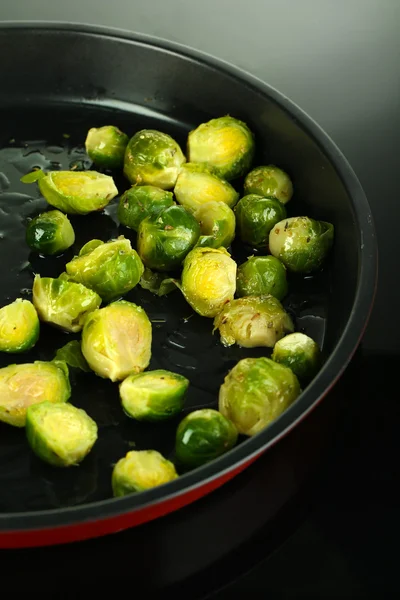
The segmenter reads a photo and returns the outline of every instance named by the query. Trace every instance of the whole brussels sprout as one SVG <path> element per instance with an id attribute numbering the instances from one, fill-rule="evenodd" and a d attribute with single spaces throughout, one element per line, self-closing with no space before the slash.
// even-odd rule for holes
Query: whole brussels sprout
<path id="1" fill-rule="evenodd" d="M 213 201 L 202 205 L 195 211 L 194 216 L 200 225 L 201 235 L 197 243 L 198 246 L 203 246 L 216 248 L 223 247 L 229 247 L 235 236 L 235 215 L 231 208 L 226 204 L 222 202 Z"/>
<path id="2" fill-rule="evenodd" d="M 98 128 L 93 127 L 89 129 L 85 142 L 86 151 L 90 159 L 96 164 L 103 168 L 109 169 L 122 168 L 124 160 L 125 151 L 130 138 L 117 127 L 112 125 L 106 125 Z"/>
<path id="3" fill-rule="evenodd" d="M 252 256 L 238 267 L 236 294 L 238 297 L 249 296 L 258 296 L 270 294 L 279 300 L 281 300 L 287 295 L 288 289 L 286 270 L 285 266 L 278 259 L 273 256 Z"/>
<path id="4" fill-rule="evenodd" d="M 137 285 L 144 271 L 144 266 L 138 254 L 131 246 L 131 241 L 120 235 L 117 239 L 99 245 L 90 251 L 74 258 L 66 264 L 66 272 L 71 280 L 80 283 L 93 290 L 107 303 L 127 293 Z"/>
<path id="5" fill-rule="evenodd" d="M 5 306 L 0 309 L 0 352 L 15 353 L 19 353 L 27 351 L 34 347 L 39 338 L 40 328 L 39 319 L 34 305 L 30 301 L 19 298 L 13 302 Z"/>
<path id="6" fill-rule="evenodd" d="M 250 194 L 241 198 L 235 208 L 237 231 L 238 235 L 243 242 L 257 249 L 268 249 L 269 234 L 273 227 L 280 221 L 286 217 L 286 210 L 283 204 L 279 202 L 276 198 L 268 198 L 259 196 L 254 194 Z"/>
<path id="7" fill-rule="evenodd" d="M 129 374 L 142 372 L 149 364 L 151 356 L 152 330 L 151 323 L 143 308 L 121 299 L 91 313 L 86 320 L 82 332 L 82 352 L 91 369 L 100 377 L 107 378 L 114 382 L 124 380 Z"/>
<path id="8" fill-rule="evenodd" d="M 67 402 L 71 395 L 71 391 L 68 368 L 65 362 L 56 360 L 51 362 L 37 361 L 33 363 L 14 364 L 0 369 L 0 421 L 16 427 L 24 427 L 26 422 L 26 411 L 29 406 L 45 401 L 54 402 Z"/>
<path id="9" fill-rule="evenodd" d="M 32 219 L 28 224 L 26 231 L 26 241 L 29 247 L 33 250 L 39 252 L 43 255 L 55 255 L 63 252 L 72 246 L 75 240 L 75 235 L 74 230 L 67 216 L 57 210 L 53 210 L 41 214 Z"/>
<path id="10" fill-rule="evenodd" d="M 274 348 L 271 358 L 276 362 L 284 365 L 290 368 L 301 381 L 309 381 L 314 377 L 320 368 L 321 360 L 321 354 L 318 344 L 310 337 L 300 332 L 296 332 L 290 334 L 278 341 Z"/>
<path id="11" fill-rule="evenodd" d="M 119 390 L 123 409 L 128 416 L 140 421 L 159 421 L 167 419 L 175 415 L 181 411 L 183 407 L 189 385 L 189 381 L 185 376 L 162 369 L 158 369 L 128 376 L 120 385 Z"/>
<path id="12" fill-rule="evenodd" d="M 292 319 L 277 299 L 270 295 L 263 296 L 249 296 L 233 300 L 225 305 L 214 321 L 214 330 L 219 329 L 222 345 L 229 346 L 235 344 L 246 348 L 259 347 L 274 347 L 275 343 L 287 333 L 294 330 Z"/>
<path id="13" fill-rule="evenodd" d="M 283 262 L 287 269 L 293 272 L 306 274 L 318 270 L 322 265 L 327 255 L 333 244 L 334 234 L 334 227 L 331 223 L 315 220 L 305 216 L 301 217 L 294 217 L 282 220 L 275 225 L 271 231 L 269 237 L 269 247 L 271 254 Z"/>
<path id="14" fill-rule="evenodd" d="M 26 434 L 28 443 L 32 450 L 41 460 L 55 467 L 66 467 L 75 466 L 81 463 L 91 450 L 98 437 L 98 428 L 94 420 L 82 409 L 76 407 L 69 403 L 53 403 L 46 401 L 28 407 L 26 415 Z"/>
<path id="15" fill-rule="evenodd" d="M 101 298 L 97 293 L 81 284 L 58 278 L 42 277 L 39 275 L 35 275 L 32 291 L 33 293 L 32 300 L 41 321 L 49 323 L 65 331 L 75 333 L 81 331 L 86 317 L 91 312 L 99 307 L 101 303 Z"/>
<path id="16" fill-rule="evenodd" d="M 175 452 L 178 462 L 182 465 L 189 468 L 194 468 L 210 462 L 228 451 L 235 446 L 238 437 L 238 433 L 234 425 L 226 417 L 216 410 L 204 408 L 206 409 L 200 409 L 188 414 L 180 423 L 176 433 Z"/>
<path id="17" fill-rule="evenodd" d="M 226 204 L 230 207 L 234 206 L 238 200 L 239 195 L 230 183 L 214 174 L 204 165 L 191 163 L 187 163 L 180 170 L 174 190 L 175 196 L 178 202 L 188 210 L 193 213 L 204 204 L 211 202 L 222 202 Z"/>
<path id="18" fill-rule="evenodd" d="M 269 425 L 287 409 L 296 399 L 300 393 L 300 386 L 297 378 L 291 369 L 262 356 L 261 358 L 247 358 L 240 360 L 232 370 L 226 376 L 219 393 L 219 411 L 234 423 L 239 433 L 249 436 L 253 436 Z"/>
<path id="19" fill-rule="evenodd" d="M 160 271 L 169 271 L 179 268 L 184 258 L 194 246 L 200 236 L 200 227 L 195 218 L 181 206 L 173 206 L 164 209 L 158 216 L 145 218 L 139 225 L 137 244 L 139 255 L 146 267 Z"/>
<path id="20" fill-rule="evenodd" d="M 225 304 L 233 299 L 235 293 L 237 265 L 225 248 L 214 249 L 210 248 L 196 247 L 186 257 L 183 264 L 181 287 L 186 300 L 197 313 L 205 317 L 215 317 L 222 309 Z"/>
<path id="21" fill-rule="evenodd" d="M 123 496 L 143 491 L 164 484 L 177 478 L 178 476 L 173 463 L 164 458 L 160 453 L 154 450 L 144 450 L 140 451 L 131 451 L 127 453 L 125 457 L 121 459 L 115 464 L 112 474 L 112 487 L 114 497 Z"/>
<path id="22" fill-rule="evenodd" d="M 228 115 L 223 117 L 213 119 L 200 125 L 189 133 L 187 146 L 189 162 L 203 164 L 212 170 L 219 176 L 229 181 L 245 174 L 250 167 L 253 159 L 255 146 L 253 134 L 245 123 Z"/>
<path id="23" fill-rule="evenodd" d="M 178 143 L 169 135 L 156 130 L 144 129 L 135 134 L 130 140 L 126 149 L 124 161 L 124 174 L 132 184 L 145 185 L 152 185 L 166 190 L 171 189 L 175 186 L 176 180 L 180 169 L 186 159 Z"/>
<path id="24" fill-rule="evenodd" d="M 141 221 L 149 216 L 158 216 L 162 210 L 171 206 L 175 205 L 172 192 L 167 191 L 157 187 L 148 185 L 134 186 L 127 190 L 120 198 L 117 215 L 121 224 L 134 230 L 137 231 Z"/>
<path id="25" fill-rule="evenodd" d="M 291 180 L 286 172 L 274 165 L 268 165 L 266 166 L 260 166 L 255 168 L 247 174 L 244 183 L 244 192 L 246 195 L 251 194 L 255 194 L 267 197 L 276 197 L 282 204 L 286 204 L 291 199 L 293 192 L 293 186 Z"/>

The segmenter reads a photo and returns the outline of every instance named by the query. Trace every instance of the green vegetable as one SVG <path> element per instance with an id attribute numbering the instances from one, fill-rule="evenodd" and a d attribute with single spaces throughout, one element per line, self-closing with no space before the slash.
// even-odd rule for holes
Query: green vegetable
<path id="1" fill-rule="evenodd" d="M 181 206 L 172 206 L 165 209 L 157 216 L 144 219 L 139 225 L 137 245 L 138 252 L 144 264 L 151 269 L 162 271 L 169 271 L 179 268 L 183 260 L 198 240 L 200 233 L 200 227 L 195 218 Z"/>
<path id="2" fill-rule="evenodd" d="M 85 372 L 90 372 L 91 370 L 87 363 L 87 362 L 82 353 L 81 347 L 81 343 L 77 340 L 72 340 L 56 351 L 55 360 L 60 360 L 64 361 L 69 367 L 73 368 L 77 368 Z"/>
<path id="3" fill-rule="evenodd" d="M 185 257 L 182 275 L 182 291 L 187 301 L 196 312 L 202 316 L 209 317 L 215 317 L 222 309 L 225 303 L 233 299 L 235 293 L 237 265 L 225 248 L 219 249 L 196 247 Z"/>
<path id="4" fill-rule="evenodd" d="M 112 474 L 112 483 L 113 495 L 117 497 L 139 492 L 164 484 L 177 478 L 178 475 L 173 464 L 162 456 L 160 453 L 154 450 L 144 450 L 140 451 L 131 451 L 127 453 L 125 457 L 121 459 L 115 464 Z"/>
<path id="5" fill-rule="evenodd" d="M 300 386 L 297 378 L 290 369 L 262 356 L 261 358 L 246 358 L 239 361 L 236 365 L 227 375 L 220 389 L 219 398 L 219 411 L 233 422 L 240 433 L 249 436 L 253 436 L 269 425 L 285 411 L 296 399 L 300 393 Z"/>
<path id="6" fill-rule="evenodd" d="M 247 125 L 243 122 L 230 116 L 225 116 L 208 121 L 200 125 L 188 134 L 188 161 L 203 164 L 212 170 L 219 176 L 229 181 L 245 174 L 251 166 L 254 154 L 254 137 Z"/>
<path id="7" fill-rule="evenodd" d="M 234 425 L 222 414 L 216 410 L 206 408 L 197 410 L 187 415 L 181 422 L 178 427 L 176 434 L 175 451 L 178 462 L 183 465 L 189 468 L 195 468 L 211 461 L 228 451 L 235 446 L 238 437 L 238 433 Z"/>
<path id="8" fill-rule="evenodd" d="M 145 129 L 136 133 L 130 140 L 126 150 L 124 162 L 124 174 L 132 184 L 145 185 L 151 185 L 168 190 L 174 187 L 180 168 L 186 159 L 178 143 L 169 135 L 156 130 Z"/>
<path id="9" fill-rule="evenodd" d="M 129 140 L 128 136 L 115 126 L 107 125 L 98 128 L 94 128 L 89 129 L 85 142 L 86 151 L 90 159 L 96 164 L 103 168 L 110 169 L 119 168 L 123 167 L 125 151 Z"/>
<path id="10" fill-rule="evenodd" d="M 16 427 L 24 427 L 26 420 L 26 411 L 29 406 L 45 401 L 57 403 L 67 402 L 71 395 L 71 391 L 68 368 L 65 362 L 61 361 L 46 362 L 42 361 L 35 361 L 34 363 L 14 364 L 0 369 L 0 420 Z"/>
<path id="11" fill-rule="evenodd" d="M 49 323 L 65 331 L 75 333 L 81 331 L 85 320 L 88 314 L 99 307 L 101 303 L 101 298 L 97 293 L 81 284 L 58 278 L 43 277 L 36 275 L 34 279 L 32 291 L 33 293 L 32 300 L 41 321 Z"/>
<path id="12" fill-rule="evenodd" d="M 146 267 L 142 276 L 139 283 L 142 288 L 148 290 L 153 293 L 161 296 L 165 295 L 177 289 L 176 281 L 164 273 L 153 272 L 148 268 Z"/>
<path id="13" fill-rule="evenodd" d="M 75 240 L 75 234 L 72 226 L 67 216 L 57 210 L 52 210 L 41 214 L 31 220 L 28 224 L 26 231 L 26 242 L 31 249 L 45 255 L 55 255 L 63 252 L 72 246 Z"/>
<path id="14" fill-rule="evenodd" d="M 258 296 L 270 294 L 279 300 L 281 300 L 287 295 L 288 289 L 286 270 L 285 266 L 276 258 L 272 256 L 252 256 L 238 267 L 236 293 L 238 297 L 249 296 L 253 295 Z"/>
<path id="15" fill-rule="evenodd" d="M 99 245 L 87 253 L 74 258 L 66 264 L 66 270 L 71 280 L 82 284 L 98 293 L 106 303 L 124 295 L 137 285 L 144 271 L 144 267 L 137 253 L 131 246 L 131 241 L 120 235 L 117 239 Z"/>
<path id="16" fill-rule="evenodd" d="M 98 247 L 105 243 L 101 240 L 97 239 L 92 239 L 82 246 L 82 247 L 79 252 L 79 256 L 82 256 L 89 253 L 93 250 Z"/>
<path id="17" fill-rule="evenodd" d="M 97 425 L 84 410 L 77 408 L 70 403 L 56 404 L 46 401 L 28 407 L 26 417 L 26 434 L 28 443 L 32 450 L 41 460 L 55 467 L 67 467 L 79 465 L 90 451 L 98 438 L 98 430 Z"/>
<path id="18" fill-rule="evenodd" d="M 145 311 L 141 307 L 121 299 L 93 312 L 86 319 L 82 333 L 82 352 L 91 369 L 98 375 L 114 382 L 124 380 L 129 374 L 142 372 L 149 364 L 151 356 L 152 330 L 150 321 Z"/>
<path id="19" fill-rule="evenodd" d="M 283 204 L 279 202 L 276 198 L 266 198 L 253 194 L 242 197 L 235 209 L 237 232 L 238 235 L 243 242 L 257 249 L 268 249 L 269 235 L 272 228 L 280 221 L 286 217 L 286 210 Z"/>
<path id="20" fill-rule="evenodd" d="M 35 308 L 31 302 L 24 299 L 18 298 L 13 302 L 5 306 L 0 309 L 0 352 L 15 353 L 19 353 L 27 351 L 34 347 L 39 338 L 40 326 L 38 316 Z"/>
<path id="21" fill-rule="evenodd" d="M 293 192 L 293 186 L 291 180 L 285 171 L 274 165 L 262 166 L 257 167 L 248 173 L 245 179 L 244 186 L 244 194 L 255 194 L 266 197 L 276 197 L 282 204 L 286 204 L 291 199 Z"/>
<path id="22" fill-rule="evenodd" d="M 334 236 L 334 226 L 330 223 L 316 220 L 306 217 L 292 217 L 281 221 L 276 224 L 271 231 L 269 237 L 269 248 L 272 255 L 281 260 L 288 270 L 299 273 L 307 274 L 319 270 L 326 258 L 333 244 Z"/>
<path id="23" fill-rule="evenodd" d="M 276 362 L 284 365 L 290 368 L 301 381 L 309 381 L 315 376 L 319 369 L 321 364 L 321 353 L 318 345 L 311 337 L 299 332 L 289 334 L 278 342 L 274 348 L 271 358 Z"/>
<path id="24" fill-rule="evenodd" d="M 214 321 L 214 329 L 219 329 L 222 345 L 229 346 L 235 344 L 246 348 L 259 347 L 274 347 L 275 343 L 288 332 L 292 332 L 294 328 L 292 320 L 279 301 L 271 295 L 263 296 L 249 296 L 233 300 L 225 305 Z"/>
<path id="25" fill-rule="evenodd" d="M 121 197 L 119 203 L 117 216 L 121 224 L 134 230 L 137 231 L 142 220 L 149 216 L 156 217 L 166 208 L 175 205 L 172 192 L 167 191 L 155 186 L 147 185 L 140 185 L 129 188 Z"/>
<path id="26" fill-rule="evenodd" d="M 222 202 L 213 201 L 202 205 L 195 211 L 194 216 L 200 225 L 202 235 L 200 237 L 197 246 L 218 248 L 222 246 L 228 248 L 232 242 L 235 236 L 235 214 L 228 205 Z"/>
<path id="27" fill-rule="evenodd" d="M 127 415 L 139 421 L 159 421 L 164 420 L 179 413 L 183 407 L 189 385 L 189 380 L 184 376 L 165 370 L 159 369 L 137 374 L 131 375 L 122 382 L 119 389 L 123 408 Z"/>
<path id="28" fill-rule="evenodd" d="M 178 176 L 174 190 L 177 201 L 189 211 L 193 213 L 204 204 L 211 202 L 222 202 L 226 204 L 230 207 L 234 206 L 238 200 L 239 195 L 230 183 L 214 174 L 203 165 L 191 163 L 187 163 L 181 169 Z"/>

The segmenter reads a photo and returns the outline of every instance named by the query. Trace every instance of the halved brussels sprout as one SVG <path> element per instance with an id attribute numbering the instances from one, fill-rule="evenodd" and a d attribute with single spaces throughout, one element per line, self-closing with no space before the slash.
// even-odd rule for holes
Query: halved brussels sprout
<path id="1" fill-rule="evenodd" d="M 91 312 L 99 307 L 101 303 L 101 298 L 97 293 L 81 284 L 58 278 L 43 277 L 36 275 L 34 279 L 32 291 L 33 295 L 32 300 L 41 321 L 49 323 L 65 331 L 75 333 L 81 331 L 86 317 Z"/>
<path id="2" fill-rule="evenodd" d="M 110 169 L 119 168 L 123 166 L 125 152 L 129 139 L 127 135 L 121 131 L 118 127 L 110 125 L 106 125 L 101 127 L 89 129 L 85 142 L 86 151 L 90 159 L 96 164 L 103 168 Z"/>
<path id="3" fill-rule="evenodd" d="M 203 165 L 191 163 L 187 163 L 180 170 L 174 190 L 175 196 L 178 202 L 188 210 L 193 213 L 204 204 L 211 202 L 222 202 L 226 204 L 230 207 L 234 206 L 238 200 L 239 196 L 238 192 L 225 180 L 212 173 L 208 168 Z"/>
<path id="4" fill-rule="evenodd" d="M 96 248 L 105 243 L 101 240 L 97 239 L 92 239 L 82 246 L 78 254 L 80 256 L 82 256 L 89 253 Z"/>
<path id="5" fill-rule="evenodd" d="M 238 297 L 249 296 L 258 296 L 270 294 L 281 301 L 287 294 L 288 290 L 286 267 L 278 259 L 273 256 L 252 256 L 238 267 L 236 293 Z"/>
<path id="6" fill-rule="evenodd" d="M 287 333 L 295 329 L 291 318 L 277 299 L 269 294 L 264 296 L 249 296 L 233 300 L 225 305 L 214 321 L 214 330 L 219 329 L 222 345 L 229 346 L 235 344 L 246 348 L 259 347 L 274 347 L 275 343 Z"/>
<path id="7" fill-rule="evenodd" d="M 82 353 L 80 341 L 76 340 L 72 340 L 60 348 L 56 351 L 55 360 L 64 361 L 69 367 L 73 368 L 77 368 L 85 372 L 90 372 L 91 370 L 87 362 Z"/>
<path id="8" fill-rule="evenodd" d="M 165 295 L 177 289 L 177 281 L 165 273 L 160 273 L 151 271 L 148 267 L 146 267 L 142 276 L 138 284 L 144 289 L 148 290 L 153 293 L 159 296 Z"/>
<path id="9" fill-rule="evenodd" d="M 286 217 L 286 210 L 283 204 L 275 198 L 268 198 L 259 196 L 254 194 L 250 194 L 241 198 L 235 208 L 237 232 L 242 241 L 254 248 L 260 249 L 264 249 L 268 248 L 269 234 L 274 225 Z"/>
<path id="10" fill-rule="evenodd" d="M 230 420 L 216 410 L 204 408 L 200 409 L 188 414 L 181 422 L 178 427 L 176 434 L 175 451 L 178 462 L 184 466 L 190 468 L 194 468 L 207 463 L 228 451 L 235 446 L 238 437 L 238 433 L 236 428 Z"/>
<path id="11" fill-rule="evenodd" d="M 184 258 L 194 246 L 200 236 L 200 226 L 194 217 L 181 206 L 172 206 L 165 209 L 157 216 L 144 219 L 139 226 L 137 244 L 138 252 L 144 264 L 151 269 L 162 271 L 169 271 L 179 268 Z"/>
<path id="12" fill-rule="evenodd" d="M 67 402 L 71 395 L 71 391 L 68 368 L 65 362 L 55 360 L 51 362 L 37 361 L 33 363 L 14 364 L 0 369 L 0 421 L 16 427 L 24 427 L 26 422 L 26 411 L 29 406 L 45 401 L 54 402 Z"/>
<path id="13" fill-rule="evenodd" d="M 131 375 L 122 382 L 119 389 L 123 408 L 127 415 L 139 421 L 159 421 L 167 419 L 175 415 L 181 411 L 183 407 L 189 385 L 189 380 L 185 377 L 179 374 L 161 369 Z"/>
<path id="14" fill-rule="evenodd" d="M 199 163 L 203 164 L 212 170 L 219 176 L 229 181 L 245 174 L 250 167 L 253 159 L 255 146 L 253 134 L 245 123 L 228 115 L 223 117 L 213 119 L 200 125 L 188 134 L 188 160 L 193 163 Z"/>
<path id="15" fill-rule="evenodd" d="M 53 403 L 47 401 L 28 407 L 26 417 L 26 434 L 28 443 L 32 450 L 41 460 L 55 467 L 66 467 L 75 466 L 81 463 L 91 450 L 98 437 L 98 428 L 94 420 L 82 409 L 76 407 L 69 403 Z"/>
<path id="16" fill-rule="evenodd" d="M 219 393 L 219 409 L 222 414 L 232 421 L 239 433 L 249 436 L 253 436 L 269 425 L 287 409 L 296 399 L 300 393 L 300 387 L 297 377 L 288 367 L 279 364 L 265 357 L 259 358 L 247 358 L 240 360 L 232 370 L 226 376 Z"/>
<path id="17" fill-rule="evenodd" d="M 149 216 L 156 217 L 166 208 L 175 205 L 172 192 L 150 185 L 139 185 L 129 188 L 120 198 L 117 215 L 121 224 L 134 230 L 137 231 L 142 220 Z"/>
<path id="18" fill-rule="evenodd" d="M 299 332 L 295 332 L 286 336 L 275 345 L 271 358 L 276 362 L 284 365 L 290 368 L 301 381 L 306 381 L 310 380 L 315 376 L 319 369 L 321 364 L 321 353 L 318 345 L 311 337 Z"/>
<path id="19" fill-rule="evenodd" d="M 315 220 L 305 216 L 301 217 L 294 217 L 282 220 L 275 225 L 271 231 L 269 237 L 269 247 L 271 254 L 283 262 L 287 269 L 294 272 L 307 274 L 319 270 L 327 256 L 327 255 L 333 244 L 334 236 L 334 227 L 331 223 Z"/>
<path id="20" fill-rule="evenodd" d="M 282 204 L 286 204 L 291 199 L 293 192 L 293 186 L 291 180 L 286 172 L 274 165 L 268 165 L 266 166 L 260 166 L 255 168 L 247 174 L 244 183 L 244 192 L 246 195 L 251 194 L 255 194 L 266 197 L 276 197 Z"/>
<path id="21" fill-rule="evenodd" d="M 34 306 L 30 301 L 19 298 L 13 302 L 5 306 L 0 309 L 0 352 L 15 353 L 25 352 L 33 348 L 38 340 L 40 331 L 40 325 L 38 316 Z"/>
<path id="22" fill-rule="evenodd" d="M 130 140 L 125 153 L 124 164 L 124 174 L 132 184 L 157 186 L 163 189 L 171 189 L 174 187 L 180 168 L 186 159 L 178 143 L 168 134 L 156 130 L 144 129 L 135 134 Z"/>
<path id="23" fill-rule="evenodd" d="M 202 205 L 195 211 L 194 216 L 200 225 L 201 235 L 197 243 L 198 246 L 218 248 L 222 246 L 226 248 L 230 246 L 235 236 L 235 214 L 228 205 L 222 202 L 213 201 Z"/>
<path id="24" fill-rule="evenodd" d="M 141 307 L 121 299 L 93 312 L 86 319 L 82 333 L 82 352 L 91 369 L 100 377 L 107 378 L 114 382 L 124 380 L 129 374 L 142 372 L 149 364 L 151 356 L 152 330 L 151 323 L 145 311 Z"/>
<path id="25" fill-rule="evenodd" d="M 225 248 L 220 249 L 196 247 L 185 257 L 182 275 L 182 291 L 187 301 L 196 312 L 202 316 L 209 317 L 215 317 L 222 309 L 225 304 L 233 299 L 236 287 L 236 281 L 237 265 Z"/>
<path id="26" fill-rule="evenodd" d="M 63 252 L 72 246 L 75 240 L 75 235 L 74 230 L 67 216 L 57 210 L 53 210 L 41 214 L 34 218 L 28 223 L 26 231 L 26 242 L 31 249 L 45 255 L 55 255 Z"/>
<path id="27" fill-rule="evenodd" d="M 125 457 L 121 459 L 115 464 L 112 474 L 112 483 L 113 495 L 117 497 L 139 492 L 164 484 L 177 478 L 178 476 L 173 463 L 164 458 L 160 453 L 154 450 L 144 450 L 140 451 L 131 451 L 127 453 Z"/>
<path id="28" fill-rule="evenodd" d="M 130 240 L 120 235 L 117 239 L 99 245 L 85 254 L 75 257 L 66 264 L 66 271 L 71 280 L 82 284 L 98 293 L 105 302 L 111 301 L 127 293 L 137 285 L 144 271 L 144 267 L 141 260 L 136 251 L 132 249 Z"/>

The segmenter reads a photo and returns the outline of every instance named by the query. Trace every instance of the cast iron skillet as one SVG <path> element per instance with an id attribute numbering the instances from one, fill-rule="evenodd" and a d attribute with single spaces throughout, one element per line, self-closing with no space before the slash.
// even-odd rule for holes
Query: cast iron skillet
<path id="1" fill-rule="evenodd" d="M 120 499 L 111 498 L 110 478 L 112 465 L 131 448 L 155 448 L 172 458 L 175 429 L 179 419 L 158 426 L 137 425 L 123 415 L 118 399 L 117 387 L 91 374 L 73 374 L 73 403 L 86 409 L 100 426 L 99 442 L 79 468 L 67 470 L 50 469 L 30 454 L 22 431 L 0 425 L 0 548 L 55 544 L 102 535 L 140 524 L 194 501 L 234 476 L 297 424 L 318 404 L 344 371 L 360 341 L 372 307 L 377 273 L 377 252 L 371 212 L 362 189 L 351 167 L 329 137 L 293 103 L 263 82 L 226 63 L 177 44 L 117 30 L 51 23 L 3 23 L 0 27 L 0 282 L 1 305 L 19 296 L 29 297 L 33 271 L 56 276 L 73 253 L 91 237 L 108 239 L 120 233 L 133 237 L 130 232 L 116 225 L 114 203 L 101 214 L 73 218 L 78 240 L 72 250 L 61 258 L 49 260 L 30 254 L 23 240 L 26 219 L 47 207 L 34 186 L 20 184 L 20 176 L 36 166 L 49 169 L 91 166 L 82 147 L 87 128 L 112 122 L 131 135 L 140 128 L 154 127 L 172 134 L 184 146 L 188 130 L 207 119 L 229 113 L 246 121 L 256 134 L 257 152 L 255 164 L 274 163 L 290 172 L 296 193 L 288 207 L 289 215 L 302 214 L 333 222 L 336 229 L 335 247 L 325 268 L 317 277 L 291 278 L 289 295 L 284 303 L 295 319 L 297 328 L 309 333 L 323 346 L 325 366 L 292 407 L 263 432 L 242 442 L 226 455 L 160 488 Z M 164 367 L 188 375 L 192 382 L 186 410 L 216 404 L 218 389 L 227 371 L 243 356 L 266 354 L 265 350 L 225 349 L 211 333 L 212 321 L 195 316 L 177 291 L 162 300 L 139 288 L 126 297 L 144 306 L 154 324 L 153 357 L 150 368 Z M 32 352 L 21 357 L 0 356 L 0 365 L 53 357 L 55 349 L 67 341 L 67 336 L 43 325 L 39 344 Z M 251 250 L 234 245 L 233 254 L 241 262 Z M 122 176 L 115 178 L 120 192 L 128 186 Z"/>

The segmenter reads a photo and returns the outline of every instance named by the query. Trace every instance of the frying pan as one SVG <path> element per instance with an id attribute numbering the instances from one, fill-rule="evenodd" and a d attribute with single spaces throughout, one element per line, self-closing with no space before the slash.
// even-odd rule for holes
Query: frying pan
<path id="1" fill-rule="evenodd" d="M 322 272 L 312 277 L 292 277 L 285 306 L 295 319 L 296 327 L 314 337 L 323 346 L 324 364 L 320 372 L 285 413 L 258 435 L 241 441 L 235 449 L 216 460 L 158 488 L 118 499 L 111 498 L 110 480 L 112 465 L 131 448 L 154 448 L 173 459 L 174 434 L 179 419 L 156 425 L 136 424 L 122 415 L 116 386 L 88 373 L 72 374 L 73 403 L 85 409 L 99 424 L 99 441 L 78 469 L 58 470 L 40 463 L 28 450 L 23 431 L 0 424 L 0 548 L 52 545 L 100 536 L 144 523 L 192 502 L 231 479 L 297 425 L 322 400 L 345 370 L 363 335 L 373 303 L 377 274 L 377 251 L 373 222 L 368 202 L 351 167 L 327 134 L 295 104 L 265 83 L 231 65 L 191 49 L 159 39 L 118 30 L 54 23 L 1 23 L 0 29 L 0 301 L 3 305 L 18 296 L 29 297 L 33 273 L 56 276 L 81 245 L 93 237 L 106 240 L 122 233 L 132 238 L 132 233 L 117 226 L 114 203 L 100 214 L 72 218 L 77 240 L 74 247 L 60 258 L 46 259 L 30 254 L 23 239 L 26 219 L 47 207 L 35 188 L 21 183 L 20 176 L 34 168 L 91 168 L 82 146 L 88 127 L 112 123 L 131 135 L 140 128 L 152 127 L 172 134 L 184 147 L 188 131 L 199 123 L 228 113 L 245 121 L 255 133 L 257 145 L 255 164 L 275 163 L 290 173 L 296 193 L 288 206 L 288 215 L 303 214 L 334 223 L 336 232 L 334 248 Z M 215 406 L 219 386 L 227 372 L 241 357 L 267 355 L 265 349 L 224 348 L 211 333 L 212 322 L 194 314 L 177 291 L 161 299 L 144 290 L 134 289 L 126 298 L 143 305 L 153 323 L 153 355 L 150 368 L 167 368 L 187 375 L 192 382 L 185 412 L 201 406 Z M 0 357 L 0 364 L 52 359 L 55 349 L 67 342 L 67 335 L 43 325 L 39 342 L 32 352 L 16 358 Z M 244 259 L 247 251 L 238 245 L 232 249 L 239 261 Z M 126 180 L 115 178 L 120 193 L 128 186 Z"/>

